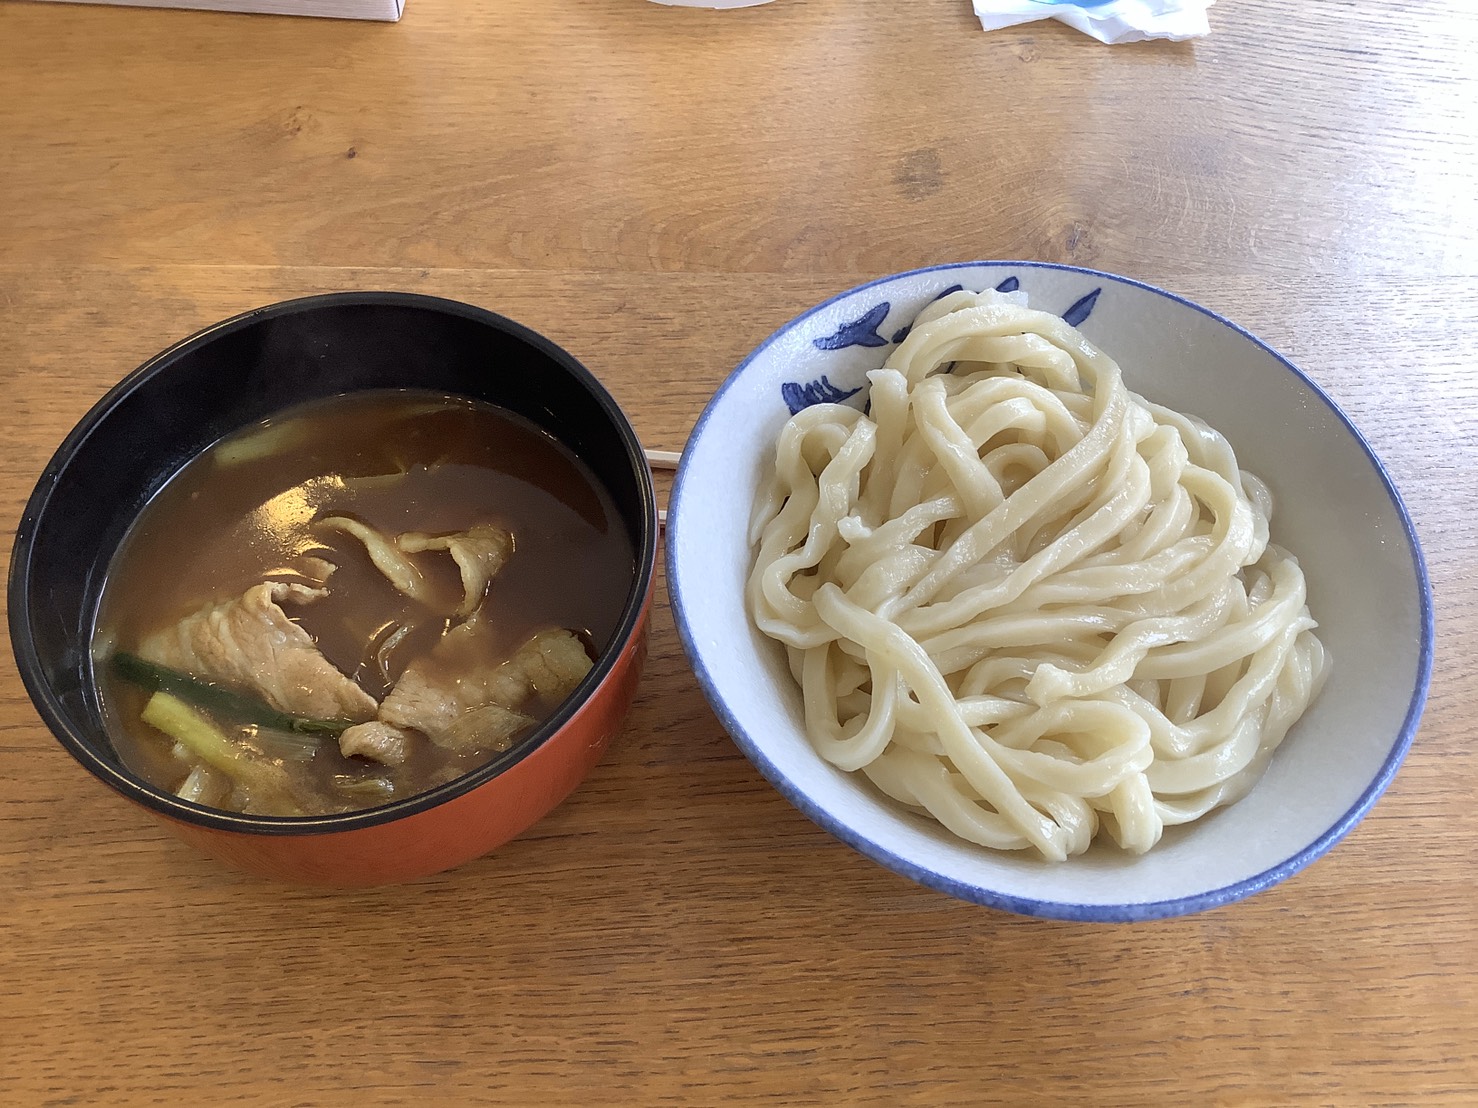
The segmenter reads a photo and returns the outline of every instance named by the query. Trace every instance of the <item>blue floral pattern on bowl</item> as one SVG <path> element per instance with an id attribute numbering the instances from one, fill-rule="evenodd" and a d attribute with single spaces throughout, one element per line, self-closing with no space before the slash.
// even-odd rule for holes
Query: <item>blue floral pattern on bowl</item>
<path id="1" fill-rule="evenodd" d="M 876 304 L 857 319 L 844 323 L 829 333 L 812 339 L 812 345 L 823 351 L 837 351 L 856 346 L 874 348 L 901 343 L 909 334 L 911 323 L 906 323 L 894 331 L 891 338 L 884 338 L 881 329 L 892 309 L 892 302 L 885 300 Z M 865 385 L 843 390 L 823 375 L 808 382 L 783 382 L 780 395 L 793 416 L 811 405 L 823 403 L 840 403 L 862 392 Z M 1075 301 L 1061 315 L 1070 326 L 1078 327 L 1092 314 L 1102 289 L 1101 285 Z M 1020 289 L 1020 280 L 1013 274 L 995 286 L 996 291 L 1007 293 Z M 963 289 L 962 285 L 954 284 L 936 294 L 931 300 L 937 300 Z"/>
<path id="2" fill-rule="evenodd" d="M 814 339 L 813 344 L 820 350 L 837 350 L 852 346 L 877 347 L 888 345 L 889 340 L 884 338 L 877 330 L 891 309 L 890 301 L 882 301 L 856 320 L 843 325 L 830 335 Z"/>
<path id="3" fill-rule="evenodd" d="M 1101 287 L 1095 289 L 1077 301 L 1062 313 L 1062 317 L 1069 325 L 1077 327 L 1090 316 L 1102 290 Z"/>
<path id="4" fill-rule="evenodd" d="M 825 374 L 816 380 L 803 385 L 792 382 L 784 382 L 781 387 L 782 396 L 793 415 L 810 406 L 821 403 L 839 403 L 860 392 L 862 386 L 844 391 L 831 384 Z"/>

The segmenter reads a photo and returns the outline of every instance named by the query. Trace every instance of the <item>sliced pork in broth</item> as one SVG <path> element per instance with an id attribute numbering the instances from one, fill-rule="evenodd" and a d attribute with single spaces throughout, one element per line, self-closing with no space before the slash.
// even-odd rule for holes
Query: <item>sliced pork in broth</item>
<path id="1" fill-rule="evenodd" d="M 254 586 L 236 599 L 205 606 L 176 623 L 145 638 L 138 647 L 139 658 L 210 681 L 259 693 L 269 705 L 289 715 L 361 721 L 373 718 L 378 707 L 374 699 L 323 657 L 312 637 L 283 610 L 281 603 L 308 604 L 329 594 L 326 588 L 315 589 L 299 584 L 265 582 Z"/>
<path id="2" fill-rule="evenodd" d="M 546 709 L 561 702 L 592 667 L 585 645 L 567 630 L 539 631 L 500 662 L 497 632 L 481 614 L 476 614 L 446 634 L 429 655 L 410 664 L 380 708 L 381 720 L 425 734 L 434 743 L 450 750 L 505 749 L 516 732 L 533 721 L 520 711 L 530 704 Z M 491 706 L 500 712 L 478 712 Z"/>

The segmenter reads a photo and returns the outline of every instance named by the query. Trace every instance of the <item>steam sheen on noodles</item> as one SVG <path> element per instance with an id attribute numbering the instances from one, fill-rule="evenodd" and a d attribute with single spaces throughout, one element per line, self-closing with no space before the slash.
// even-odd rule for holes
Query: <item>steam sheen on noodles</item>
<path id="1" fill-rule="evenodd" d="M 780 434 L 773 477 L 761 491 L 750 535 L 759 552 L 746 592 L 759 629 L 784 644 L 804 698 L 806 729 L 819 754 L 971 842 L 1002 849 L 1034 848 L 1052 861 L 1082 852 L 1101 828 L 1129 852 L 1147 851 L 1169 825 L 1185 823 L 1246 794 L 1322 682 L 1327 662 L 1305 602 L 1305 579 L 1294 557 L 1268 542 L 1271 497 L 1264 484 L 1239 468 L 1227 440 L 1197 420 L 1148 402 L 1127 391 L 1116 363 L 1060 318 L 1027 308 L 1019 295 L 956 292 L 927 307 L 882 369 L 871 372 L 869 414 L 838 404 L 817 404 L 795 415 Z"/>

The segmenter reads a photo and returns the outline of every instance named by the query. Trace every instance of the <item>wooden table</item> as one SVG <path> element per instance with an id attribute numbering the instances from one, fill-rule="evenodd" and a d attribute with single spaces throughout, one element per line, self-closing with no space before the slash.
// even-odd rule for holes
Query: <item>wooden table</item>
<path id="1" fill-rule="evenodd" d="M 1121 927 L 1037 922 L 970 906 L 912 885 L 836 842 L 781 800 L 726 738 L 688 670 L 660 596 L 649 671 L 624 737 L 572 800 L 516 843 L 458 871 L 403 887 L 348 893 L 290 890 L 222 871 L 99 786 L 49 738 L 6 657 L 0 673 L 0 1101 L 10 1104 L 724 1103 L 1457 1104 L 1478 1104 L 1478 907 L 1474 861 L 1478 672 L 1478 30 L 1466 0 L 1222 0 L 1204 41 L 1107 48 L 1055 23 L 984 35 L 964 0 L 786 0 L 734 13 L 670 9 L 638 0 L 412 0 L 398 26 L 6 2 L 0 9 L 0 508 L 7 550 L 31 485 L 67 429 L 115 380 L 164 345 L 226 315 L 282 298 L 345 288 L 403 288 L 467 299 L 522 320 L 574 351 L 610 385 L 651 447 L 678 448 L 712 390 L 751 347 L 799 310 L 862 279 L 943 260 L 1025 257 L 1124 272 L 1189 296 L 1259 332 L 1307 370 L 1362 427 L 1406 494 L 1429 559 L 1438 605 L 1437 674 L 1408 763 L 1376 810 L 1324 861 L 1254 899 L 1187 919 Z"/>

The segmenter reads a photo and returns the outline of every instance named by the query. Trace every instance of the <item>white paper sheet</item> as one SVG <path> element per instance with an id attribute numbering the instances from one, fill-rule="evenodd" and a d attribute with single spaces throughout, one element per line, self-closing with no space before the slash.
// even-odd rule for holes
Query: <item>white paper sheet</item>
<path id="1" fill-rule="evenodd" d="M 1215 0 L 973 0 L 974 9 L 984 30 L 989 31 L 1044 19 L 1056 19 L 1100 41 L 1111 44 L 1157 39 L 1182 40 L 1209 34 L 1209 25 L 1206 12 Z M 771 0 L 653 0 L 664 5 L 726 9 L 760 5 Z"/>
<path id="2" fill-rule="evenodd" d="M 1209 31 L 1207 10 L 1215 0 L 973 0 L 975 11 L 984 29 L 988 31 L 1048 18 L 1056 19 L 1103 42 L 1112 44 L 1157 39 L 1182 40 L 1206 35 Z"/>

